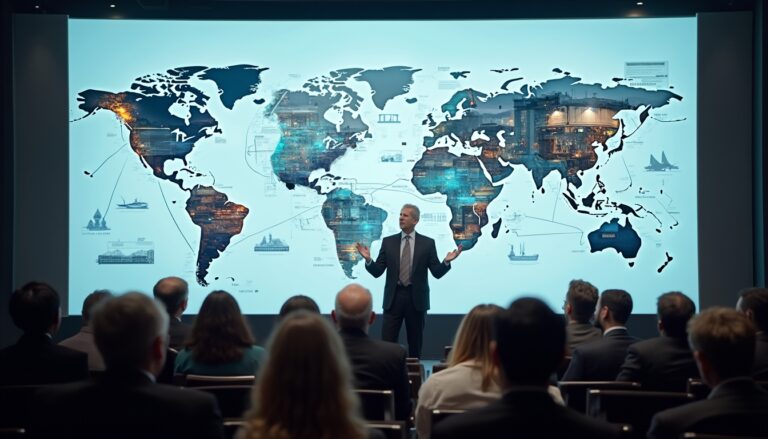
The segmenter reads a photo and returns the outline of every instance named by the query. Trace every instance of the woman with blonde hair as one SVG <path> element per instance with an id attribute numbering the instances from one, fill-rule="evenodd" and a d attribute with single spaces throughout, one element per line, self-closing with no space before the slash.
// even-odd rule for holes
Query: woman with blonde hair
<path id="1" fill-rule="evenodd" d="M 275 329 L 267 348 L 267 360 L 259 374 L 252 395 L 252 408 L 245 414 L 245 424 L 238 434 L 238 439 L 363 439 L 369 437 L 359 413 L 359 401 L 353 390 L 351 368 L 341 341 L 335 330 L 322 316 L 304 311 L 296 311 L 286 316 Z"/>
<path id="2" fill-rule="evenodd" d="M 458 410 L 466 410 L 481 407 L 500 398 L 502 394 L 502 384 L 498 368 L 494 361 L 492 347 L 494 335 L 494 321 L 503 309 L 497 305 L 483 304 L 474 307 L 463 319 L 457 331 L 446 369 L 432 375 L 421 387 L 415 415 L 416 428 L 420 439 L 429 438 L 431 428 L 431 411 L 435 409 Z M 556 400 L 562 404 L 562 400 L 556 387 L 550 386 L 550 392 Z"/>

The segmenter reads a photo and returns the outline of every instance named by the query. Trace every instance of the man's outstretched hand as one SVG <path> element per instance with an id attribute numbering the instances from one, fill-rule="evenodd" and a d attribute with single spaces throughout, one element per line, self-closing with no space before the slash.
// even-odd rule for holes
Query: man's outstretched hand
<path id="1" fill-rule="evenodd" d="M 370 249 L 362 244 L 358 242 L 356 246 L 358 252 L 368 263 L 371 259 L 370 254 Z"/>
<path id="2" fill-rule="evenodd" d="M 459 245 L 456 249 L 448 253 L 447 254 L 444 260 L 444 263 L 449 263 L 455 259 L 461 254 L 462 250 L 462 245 Z"/>

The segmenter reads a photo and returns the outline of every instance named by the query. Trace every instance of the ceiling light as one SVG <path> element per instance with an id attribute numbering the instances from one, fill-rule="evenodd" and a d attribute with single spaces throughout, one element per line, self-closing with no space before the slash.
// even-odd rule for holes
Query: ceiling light
<path id="1" fill-rule="evenodd" d="M 110 8 L 114 8 L 117 6 L 114 4 L 110 4 Z"/>
<path id="2" fill-rule="evenodd" d="M 637 4 L 639 6 L 643 6 L 644 2 L 642 1 L 637 1 L 636 5 Z"/>

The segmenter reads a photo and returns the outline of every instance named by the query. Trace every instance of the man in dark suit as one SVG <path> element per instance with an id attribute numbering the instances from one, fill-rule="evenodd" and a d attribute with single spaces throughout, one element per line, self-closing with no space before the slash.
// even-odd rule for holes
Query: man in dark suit
<path id="1" fill-rule="evenodd" d="M 358 243 L 357 250 L 366 262 L 366 270 L 377 278 L 387 271 L 383 303 L 384 317 L 382 329 L 382 339 L 391 342 L 397 342 L 403 319 L 405 321 L 408 343 L 409 357 L 421 357 L 422 336 L 426 313 L 430 306 L 427 270 L 438 280 L 450 270 L 450 262 L 459 256 L 462 249 L 460 244 L 457 249 L 448 253 L 442 262 L 438 259 L 434 240 L 414 231 L 421 215 L 417 206 L 406 203 L 401 210 L 399 218 L 400 233 L 383 238 L 378 258 L 374 262 L 370 255 L 370 249 Z"/>
<path id="2" fill-rule="evenodd" d="M 595 312 L 595 320 L 603 330 L 602 338 L 584 343 L 576 347 L 572 353 L 572 359 L 567 370 L 562 378 L 563 381 L 611 381 L 615 379 L 624 360 L 629 345 L 638 341 L 638 339 L 629 335 L 625 325 L 632 311 L 633 302 L 630 294 L 623 290 L 611 289 L 603 292 L 600 297 Z"/>
<path id="3" fill-rule="evenodd" d="M 13 292 L 10 298 L 9 311 L 14 324 L 24 333 L 15 344 L 0 351 L 0 385 L 24 385 L 58 383 L 81 380 L 88 378 L 88 358 L 86 354 L 52 343 L 52 335 L 59 329 L 61 312 L 59 294 L 48 284 L 37 282 L 30 282 Z"/>
<path id="4" fill-rule="evenodd" d="M 593 316 L 598 299 L 598 291 L 596 287 L 590 283 L 582 280 L 572 280 L 569 285 L 563 309 L 568 325 L 566 326 L 567 336 L 567 344 L 570 353 L 575 347 L 585 342 L 597 339 L 601 336 L 600 329 L 593 326 L 590 322 L 591 317 Z"/>
<path id="5" fill-rule="evenodd" d="M 166 277 L 158 281 L 153 288 L 153 294 L 156 299 L 163 303 L 170 318 L 169 331 L 169 347 L 178 351 L 183 348 L 183 344 L 191 330 L 191 326 L 182 322 L 181 317 L 186 309 L 188 302 L 188 285 L 186 281 L 177 277 Z"/>
<path id="6" fill-rule="evenodd" d="M 75 335 L 60 342 L 59 345 L 82 352 L 86 353 L 88 357 L 88 366 L 89 370 L 101 371 L 105 369 L 103 359 L 95 344 L 93 336 L 93 332 L 90 320 L 91 313 L 95 305 L 106 298 L 111 297 L 111 293 L 106 290 L 97 290 L 87 296 L 83 303 L 82 312 L 82 326 L 80 331 Z"/>
<path id="7" fill-rule="evenodd" d="M 753 368 L 753 376 L 759 380 L 768 380 L 768 289 L 764 288 L 747 288 L 740 292 L 736 307 L 738 311 L 743 312 L 754 325 L 757 331 L 755 357 Z"/>
<path id="8" fill-rule="evenodd" d="M 713 389 L 707 399 L 657 413 L 653 418 L 648 437 L 652 439 L 679 438 L 686 432 L 709 434 L 760 437 L 768 437 L 768 423 L 764 422 L 768 414 L 768 392 L 759 387 L 750 376 L 755 348 L 755 328 L 746 317 L 733 309 L 721 308 L 709 308 L 692 320 L 689 327 L 689 341 L 703 381 Z"/>
<path id="9" fill-rule="evenodd" d="M 617 381 L 639 382 L 645 390 L 672 391 L 685 391 L 688 378 L 698 378 L 699 374 L 687 341 L 687 323 L 695 313 L 695 305 L 687 296 L 679 292 L 669 292 L 660 296 L 657 302 L 658 330 L 662 336 L 638 342 L 629 346 L 625 360 L 617 377 Z"/>
<path id="10" fill-rule="evenodd" d="M 358 284 L 349 284 L 336 295 L 335 308 L 331 314 L 332 318 L 339 330 L 353 369 L 356 389 L 393 390 L 395 402 L 395 416 L 397 420 L 407 420 L 411 412 L 411 407 L 405 349 L 400 344 L 375 340 L 368 337 L 368 329 L 375 319 L 376 315 L 372 310 L 372 297 L 370 291 Z"/>
<path id="11" fill-rule="evenodd" d="M 167 345 L 168 317 L 161 305 L 142 293 L 129 293 L 121 296 L 107 299 L 94 311 L 93 322 L 95 341 L 104 358 L 107 368 L 103 376 L 95 380 L 52 387 L 41 391 L 37 398 L 29 431 L 32 437 L 46 438 L 55 437 L 101 438 L 165 438 L 176 437 L 223 438 L 222 421 L 214 396 L 202 392 L 154 383 L 155 377 L 163 367 Z"/>
<path id="12" fill-rule="evenodd" d="M 557 315 L 542 300 L 531 298 L 522 298 L 515 301 L 497 318 L 494 357 L 499 366 L 505 386 L 505 392 L 501 399 L 485 407 L 449 417 L 436 425 L 432 434 L 432 439 L 484 438 L 488 439 L 513 437 L 525 439 L 566 437 L 570 439 L 595 439 L 620 437 L 618 427 L 590 418 L 557 404 L 547 392 L 550 377 L 563 359 L 566 343 L 565 324 L 561 316 Z"/>

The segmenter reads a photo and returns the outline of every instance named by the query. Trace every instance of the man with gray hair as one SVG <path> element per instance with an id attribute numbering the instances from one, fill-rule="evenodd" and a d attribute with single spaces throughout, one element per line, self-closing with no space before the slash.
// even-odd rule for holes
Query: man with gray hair
<path id="1" fill-rule="evenodd" d="M 421 357 L 422 338 L 426 312 L 430 308 L 429 297 L 429 289 L 427 271 L 430 271 L 435 278 L 439 279 L 449 271 L 451 262 L 458 257 L 462 250 L 462 246 L 448 253 L 442 262 L 438 259 L 434 239 L 414 232 L 420 218 L 420 212 L 417 206 L 405 203 L 400 212 L 399 225 L 402 232 L 383 238 L 379 254 L 375 261 L 371 257 L 369 248 L 358 242 L 357 249 L 366 262 L 366 270 L 377 278 L 387 271 L 384 293 L 384 319 L 382 327 L 382 340 L 397 343 L 403 320 L 406 326 L 409 357 Z"/>
<path id="2" fill-rule="evenodd" d="M 168 315 L 160 304 L 145 294 L 134 292 L 105 300 L 96 306 L 92 320 L 95 342 L 104 359 L 106 370 L 103 376 L 95 380 L 53 387 L 45 390 L 39 395 L 29 430 L 32 437 L 78 437 L 82 438 L 125 437 L 176 437 L 223 438 L 222 421 L 216 401 L 212 395 L 189 389 L 183 389 L 155 383 L 155 377 L 163 368 L 167 346 Z"/>
<path id="3" fill-rule="evenodd" d="M 191 326 L 182 322 L 181 317 L 186 309 L 188 302 L 188 283 L 183 279 L 173 276 L 160 279 L 153 288 L 153 296 L 164 305 L 169 317 L 169 346 L 175 350 L 179 350 L 183 348 L 183 344 L 188 335 L 191 330 Z"/>
<path id="4" fill-rule="evenodd" d="M 339 330 L 354 372 L 356 387 L 362 389 L 393 390 L 395 401 L 395 416 L 397 420 L 407 420 L 411 412 L 405 348 L 397 344 L 368 338 L 368 329 L 377 316 L 372 310 L 372 296 L 369 290 L 358 284 L 349 284 L 336 295 L 335 307 L 331 314 L 332 318 Z"/>

